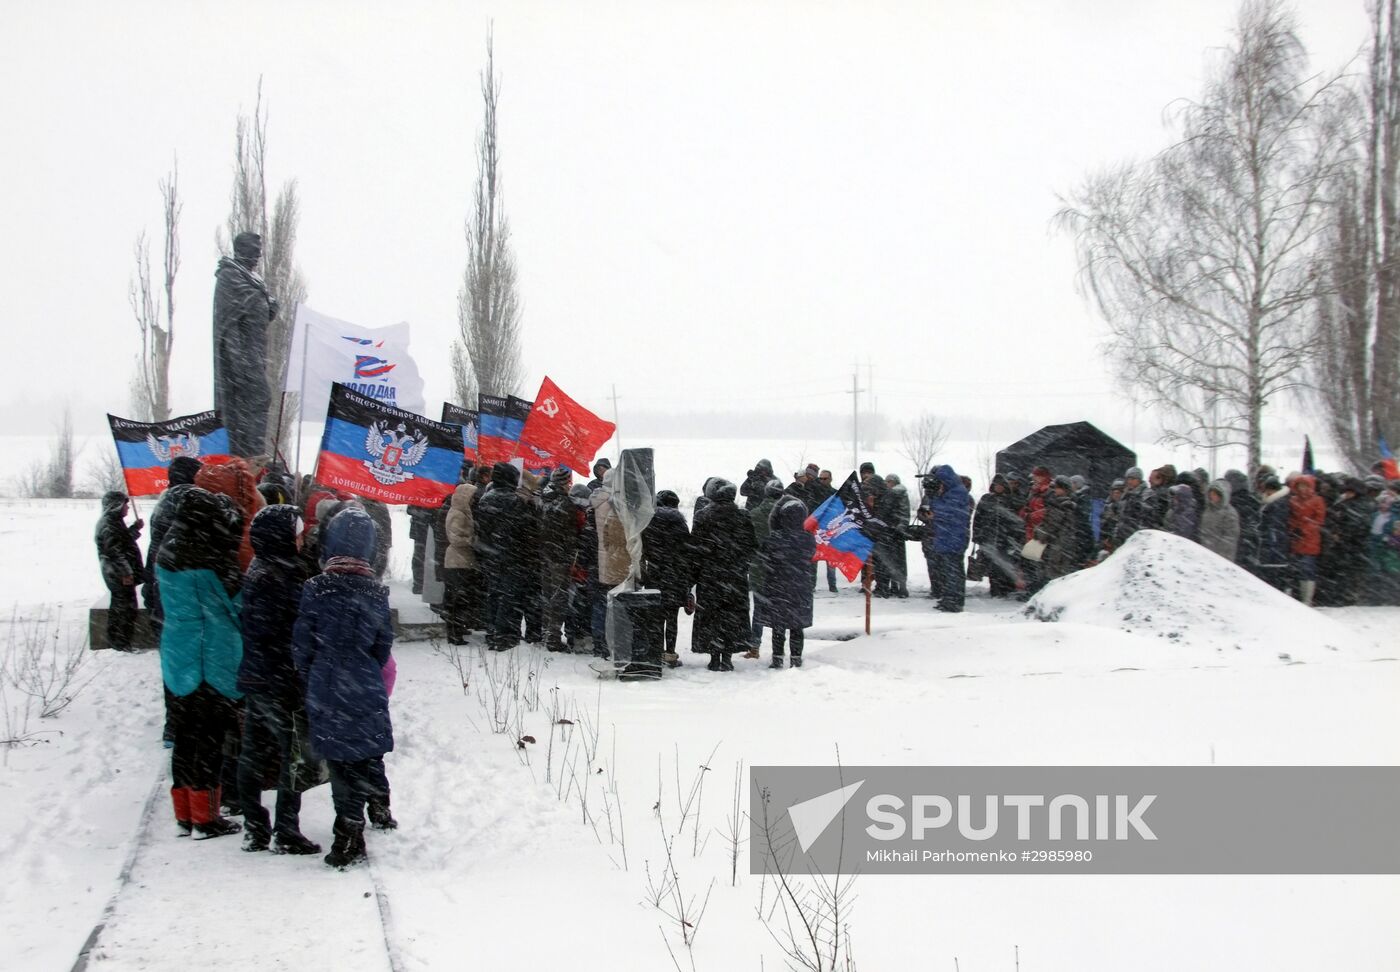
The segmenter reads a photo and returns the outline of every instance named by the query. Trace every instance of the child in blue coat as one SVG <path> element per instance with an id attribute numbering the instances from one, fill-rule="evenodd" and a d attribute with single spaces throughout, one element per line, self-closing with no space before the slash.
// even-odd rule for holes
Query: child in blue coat
<path id="1" fill-rule="evenodd" d="M 341 868 L 367 860 L 364 834 L 366 805 L 381 802 L 387 807 L 389 788 L 382 756 L 394 748 L 384 671 L 393 643 L 387 588 L 377 582 L 371 562 L 376 536 L 374 523 L 364 511 L 350 507 L 340 512 L 326 525 L 321 552 L 323 573 L 305 584 L 293 636 L 294 661 L 304 688 L 312 748 L 328 762 L 335 813 L 333 849 L 324 858 L 328 865 Z"/>

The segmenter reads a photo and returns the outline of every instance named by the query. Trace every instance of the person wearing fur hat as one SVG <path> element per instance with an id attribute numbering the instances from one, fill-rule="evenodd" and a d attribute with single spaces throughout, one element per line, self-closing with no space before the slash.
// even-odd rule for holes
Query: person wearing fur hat
<path id="1" fill-rule="evenodd" d="M 735 505 L 736 486 L 721 478 L 710 478 L 705 487 L 706 505 L 695 514 L 692 532 L 692 542 L 696 611 L 691 652 L 711 655 L 709 671 L 733 671 L 732 654 L 747 648 L 751 633 L 749 610 L 748 567 L 756 549 L 752 524 L 748 516 Z"/>
<path id="2" fill-rule="evenodd" d="M 242 458 L 235 456 L 223 462 L 203 464 L 195 476 L 195 484 L 203 489 L 229 497 L 239 508 L 243 517 L 243 534 L 239 549 L 239 569 L 246 571 L 253 558 L 254 554 L 249 535 L 252 519 L 265 504 L 263 497 L 257 490 L 255 481 L 249 466 Z"/>
<path id="3" fill-rule="evenodd" d="M 1293 587 L 1293 568 L 1290 525 L 1291 509 L 1291 491 L 1272 474 L 1259 481 L 1261 498 L 1259 526 L 1258 569 L 1260 578 L 1280 591 L 1288 593 Z"/>
<path id="4" fill-rule="evenodd" d="M 123 491 L 113 490 L 102 497 L 102 513 L 94 534 L 102 578 L 110 594 L 107 622 L 107 646 L 117 651 L 132 652 L 132 636 L 138 609 L 136 594 L 138 581 L 146 571 L 137 541 L 145 522 L 139 518 L 129 526 L 124 522 L 129 508 L 129 498 Z"/>
<path id="5" fill-rule="evenodd" d="M 335 815 L 333 847 L 324 860 L 330 866 L 342 868 L 367 860 L 364 832 L 366 804 L 379 803 L 387 809 L 389 787 L 382 756 L 395 748 L 384 672 L 394 644 L 387 589 L 376 581 L 370 562 L 375 542 L 375 527 L 366 513 L 351 507 L 338 513 L 326 526 L 322 548 L 323 573 L 305 583 L 293 632 L 293 657 L 304 691 L 312 748 L 328 762 Z"/>

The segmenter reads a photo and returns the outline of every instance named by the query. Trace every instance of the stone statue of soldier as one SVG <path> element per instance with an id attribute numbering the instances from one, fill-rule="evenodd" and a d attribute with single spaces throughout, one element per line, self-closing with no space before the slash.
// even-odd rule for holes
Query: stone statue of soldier
<path id="1" fill-rule="evenodd" d="M 213 303 L 213 349 L 214 403 L 228 431 L 231 454 L 250 458 L 264 454 L 271 397 L 267 377 L 268 330 L 279 309 L 257 269 L 262 255 L 262 237 L 255 232 L 242 232 L 233 239 L 233 256 L 219 259 Z"/>

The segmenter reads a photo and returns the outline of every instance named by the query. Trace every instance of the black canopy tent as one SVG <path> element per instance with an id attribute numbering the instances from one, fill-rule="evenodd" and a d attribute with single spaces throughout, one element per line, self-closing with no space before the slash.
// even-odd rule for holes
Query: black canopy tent
<path id="1" fill-rule="evenodd" d="M 1067 424 L 1047 426 L 998 452 L 996 458 L 996 472 L 1001 473 L 1016 472 L 1029 479 L 1032 468 L 1045 465 L 1055 475 L 1082 475 L 1089 484 L 1092 496 L 1097 499 L 1106 498 L 1113 480 L 1121 478 L 1125 470 L 1136 464 L 1136 454 L 1088 422 L 1077 422 Z"/>

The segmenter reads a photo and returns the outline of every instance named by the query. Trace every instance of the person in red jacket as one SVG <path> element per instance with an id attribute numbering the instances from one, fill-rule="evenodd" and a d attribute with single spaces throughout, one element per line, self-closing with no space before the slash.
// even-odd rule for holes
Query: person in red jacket
<path id="1" fill-rule="evenodd" d="M 206 462 L 195 475 L 195 485 L 210 492 L 227 496 L 233 500 L 243 514 L 243 532 L 238 559 L 240 570 L 246 572 L 254 557 L 254 552 L 250 538 L 251 523 L 256 513 L 266 505 L 263 497 L 258 490 L 255 477 L 245 460 L 236 456 L 220 463 Z"/>
<path id="2" fill-rule="evenodd" d="M 1299 598 L 1306 605 L 1312 604 L 1317 581 L 1317 559 L 1321 551 L 1321 534 L 1327 511 L 1325 502 L 1316 492 L 1315 478 L 1310 475 L 1299 475 L 1290 481 L 1290 508 L 1289 525 L 1291 541 L 1290 548 L 1299 582 Z"/>
<path id="3" fill-rule="evenodd" d="M 1053 477 L 1051 470 L 1044 466 L 1036 466 L 1032 472 L 1032 484 L 1029 499 L 1019 512 L 1025 523 L 1025 538 L 1027 542 L 1034 538 L 1035 531 L 1044 519 L 1046 511 L 1045 505 Z"/>

